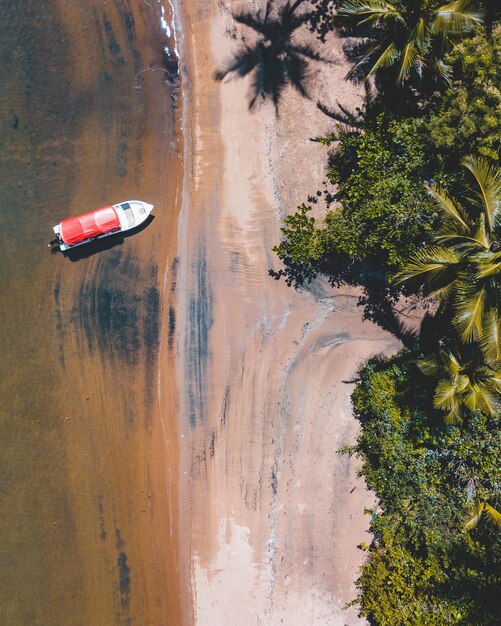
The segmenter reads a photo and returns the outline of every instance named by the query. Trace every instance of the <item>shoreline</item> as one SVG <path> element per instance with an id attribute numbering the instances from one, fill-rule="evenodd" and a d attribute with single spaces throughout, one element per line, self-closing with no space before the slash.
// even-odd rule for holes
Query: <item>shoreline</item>
<path id="1" fill-rule="evenodd" d="M 329 288 L 322 280 L 299 292 L 269 278 L 268 269 L 279 265 L 270 248 L 279 241 L 281 220 L 321 184 L 327 156 L 325 148 L 308 140 L 328 124 L 313 102 L 287 90 L 281 103 L 279 118 L 267 103 L 247 111 L 247 81 L 213 81 L 213 70 L 233 52 L 240 36 L 228 6 L 208 2 L 201 8 L 182 6 L 186 37 L 186 59 L 190 66 L 190 147 L 186 146 L 185 189 L 179 227 L 178 325 L 177 329 L 181 440 L 180 525 L 181 578 L 188 582 L 183 611 L 187 623 L 248 624 L 262 623 L 313 624 L 363 624 L 353 608 L 344 611 L 343 606 L 354 597 L 354 580 L 363 556 L 356 546 L 364 540 L 368 522 L 362 512 L 373 500 L 357 473 L 357 462 L 336 454 L 336 450 L 354 440 L 357 430 L 350 403 L 351 381 L 357 369 L 371 354 L 394 351 L 398 344 L 392 337 L 368 322 L 362 322 L 354 290 Z M 332 104 L 332 90 L 344 105 L 358 105 L 362 91 L 344 81 L 345 68 L 340 64 L 325 69 L 314 67 L 317 98 Z M 333 40 L 333 56 L 340 54 L 341 42 Z"/>

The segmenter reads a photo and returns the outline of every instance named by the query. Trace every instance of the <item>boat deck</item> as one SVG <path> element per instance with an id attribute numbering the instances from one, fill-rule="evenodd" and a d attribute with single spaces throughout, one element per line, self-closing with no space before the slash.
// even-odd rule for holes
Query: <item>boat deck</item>
<path id="1" fill-rule="evenodd" d="M 134 226 L 136 222 L 134 213 L 129 203 L 124 203 L 120 205 L 127 219 L 128 224 L 129 228 Z"/>

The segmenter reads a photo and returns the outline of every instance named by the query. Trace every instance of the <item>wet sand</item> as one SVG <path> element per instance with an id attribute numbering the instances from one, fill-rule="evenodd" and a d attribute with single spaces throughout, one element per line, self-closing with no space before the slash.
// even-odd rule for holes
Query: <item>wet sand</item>
<path id="1" fill-rule="evenodd" d="M 2 189 L 1 270 L 2 291 L 0 336 L 1 364 L 0 452 L 2 472 L 0 534 L 0 624 L 53 626 L 129 624 L 160 625 L 181 623 L 177 566 L 177 408 L 173 344 L 178 208 L 183 150 L 172 86 L 165 85 L 166 72 L 143 69 L 166 67 L 164 46 L 172 46 L 161 26 L 161 3 L 93 0 L 82 2 L 20 0 L 0 6 L 2 38 L 0 113 L 2 120 L 0 183 Z M 138 235 L 83 248 L 71 258 L 47 251 L 52 225 L 64 217 L 135 197 L 155 204 L 154 221 Z"/>
<path id="2" fill-rule="evenodd" d="M 329 129 L 329 121 L 314 105 L 318 98 L 331 107 L 338 100 L 349 108 L 361 102 L 361 89 L 345 83 L 340 41 L 330 41 L 333 65 L 312 64 L 310 101 L 286 89 L 278 118 L 269 102 L 248 112 L 248 81 L 214 82 L 213 73 L 233 52 L 244 28 L 235 25 L 228 8 L 249 7 L 249 3 L 182 2 L 186 31 L 186 114 L 193 124 L 187 144 L 187 166 L 180 225 L 178 298 L 178 371 L 180 392 L 182 575 L 190 581 L 191 598 L 184 597 L 183 612 L 187 623 L 223 625 L 246 624 L 328 625 L 361 624 L 354 609 L 342 608 L 354 595 L 354 581 L 362 556 L 356 545 L 367 539 L 368 520 L 362 511 L 373 502 L 357 473 L 357 462 L 336 450 L 354 441 L 358 429 L 349 403 L 357 368 L 372 354 L 394 350 L 397 341 L 376 326 L 362 322 L 355 291 L 332 289 L 320 281 L 299 293 L 268 276 L 268 269 L 280 267 L 270 248 L 280 240 L 279 227 L 283 217 L 322 185 L 326 148 L 309 140 Z"/>

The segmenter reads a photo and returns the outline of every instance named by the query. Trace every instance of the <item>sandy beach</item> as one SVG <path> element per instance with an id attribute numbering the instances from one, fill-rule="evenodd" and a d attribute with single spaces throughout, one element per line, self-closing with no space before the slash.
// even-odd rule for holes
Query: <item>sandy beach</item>
<path id="1" fill-rule="evenodd" d="M 333 289 L 320 281 L 298 292 L 271 278 L 267 270 L 280 267 L 270 248 L 280 240 L 279 227 L 285 215 L 321 187 L 327 149 L 310 139 L 329 130 L 331 121 L 316 108 L 317 99 L 330 107 L 339 102 L 351 109 L 361 102 L 361 89 L 343 81 L 346 70 L 339 41 L 331 38 L 322 50 L 331 63 L 311 63 L 310 100 L 287 87 L 279 104 L 279 117 L 270 102 L 260 102 L 249 112 L 249 80 L 215 82 L 214 71 L 229 58 L 246 36 L 252 42 L 252 33 L 234 22 L 232 13 L 243 7 L 259 9 L 260 3 L 206 1 L 198 3 L 182 2 L 180 6 L 185 30 L 183 76 L 185 102 L 184 117 L 191 127 L 186 137 L 186 169 L 179 233 L 179 268 L 177 286 L 177 368 L 180 408 L 179 425 L 181 441 L 180 488 L 180 555 L 184 622 L 202 625 L 265 624 L 361 625 L 354 608 L 342 608 L 354 597 L 354 581 L 363 555 L 356 545 L 367 539 L 368 521 L 363 512 L 373 501 L 357 474 L 356 460 L 336 453 L 341 446 L 354 442 L 358 426 L 352 415 L 350 397 L 357 368 L 372 354 L 396 350 L 397 342 L 379 328 L 362 320 L 356 293 L 347 289 Z"/>

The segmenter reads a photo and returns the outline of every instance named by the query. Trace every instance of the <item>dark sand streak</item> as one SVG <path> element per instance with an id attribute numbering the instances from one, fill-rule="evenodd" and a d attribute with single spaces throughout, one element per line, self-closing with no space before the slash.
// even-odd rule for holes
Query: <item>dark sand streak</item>
<path id="1" fill-rule="evenodd" d="M 185 374 L 186 379 L 189 383 L 188 393 L 188 405 L 189 419 L 191 426 L 204 421 L 204 415 L 206 380 L 206 370 L 210 355 L 208 345 L 209 332 L 213 322 L 212 315 L 212 305 L 211 286 L 208 281 L 207 268 L 207 261 L 203 245 L 199 244 L 194 262 L 196 279 L 189 298 L 185 352 L 187 356 L 187 366 Z"/>

